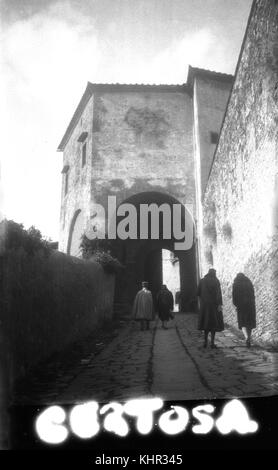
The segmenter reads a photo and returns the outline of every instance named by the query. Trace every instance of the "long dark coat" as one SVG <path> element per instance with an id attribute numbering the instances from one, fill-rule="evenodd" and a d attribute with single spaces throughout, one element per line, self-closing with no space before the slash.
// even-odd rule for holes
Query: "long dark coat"
<path id="1" fill-rule="evenodd" d="M 159 318 L 163 321 L 168 321 L 170 318 L 170 311 L 173 310 L 174 306 L 174 302 L 173 295 L 168 289 L 163 289 L 158 293 L 157 300 L 157 304 L 158 314 Z"/>
<path id="2" fill-rule="evenodd" d="M 238 326 L 241 330 L 242 327 L 252 328 L 250 329 L 256 328 L 256 316 L 255 297 L 253 284 L 249 278 L 240 272 L 236 277 L 233 284 L 232 293 L 233 303 L 237 309 L 237 314 Z"/>
<path id="3" fill-rule="evenodd" d="M 200 299 L 200 309 L 198 327 L 199 330 L 205 330 L 218 332 L 224 330 L 224 326 L 223 315 L 222 311 L 218 311 L 218 307 L 222 304 L 222 294 L 221 290 L 220 283 L 216 276 L 210 273 L 209 273 L 201 279 L 198 287 L 197 294 Z"/>

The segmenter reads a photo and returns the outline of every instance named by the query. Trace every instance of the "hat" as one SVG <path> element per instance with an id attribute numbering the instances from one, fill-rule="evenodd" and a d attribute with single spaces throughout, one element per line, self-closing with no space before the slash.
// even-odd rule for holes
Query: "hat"
<path id="1" fill-rule="evenodd" d="M 216 275 L 216 270 L 214 268 L 210 268 L 208 272 L 208 274 L 212 275 Z"/>

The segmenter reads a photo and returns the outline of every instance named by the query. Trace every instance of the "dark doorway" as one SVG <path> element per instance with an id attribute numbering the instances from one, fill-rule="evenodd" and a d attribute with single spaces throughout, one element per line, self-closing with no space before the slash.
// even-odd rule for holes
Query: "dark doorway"
<path id="1" fill-rule="evenodd" d="M 149 286 L 155 298 L 163 282 L 162 255 L 162 250 L 169 250 L 173 255 L 173 259 L 177 260 L 179 267 L 180 284 L 179 303 L 181 311 L 186 312 L 190 312 L 195 311 L 195 305 L 197 281 L 197 266 L 195 240 L 195 236 L 193 232 L 191 245 L 188 249 L 178 250 L 175 249 L 176 238 L 172 235 L 168 240 L 162 237 L 161 227 L 162 225 L 159 220 L 159 237 L 156 239 L 146 238 L 148 239 L 128 239 L 121 241 L 122 248 L 119 251 L 119 258 L 125 266 L 125 270 L 117 281 L 117 286 L 121 287 L 116 289 L 116 298 L 118 303 L 122 302 L 131 307 L 135 296 L 137 292 L 141 287 L 142 280 L 149 281 Z M 137 194 L 125 200 L 124 203 L 128 203 L 132 204 L 138 208 L 142 204 L 156 204 L 159 206 L 165 203 L 169 205 L 180 204 L 177 200 L 166 194 L 150 192 Z M 185 207 L 182 205 L 181 222 L 185 228 L 190 216 L 186 211 Z M 138 223 L 138 232 L 140 232 L 140 228 Z M 176 301 L 175 291 L 173 293 Z M 194 230 L 194 224 L 192 226 Z"/>

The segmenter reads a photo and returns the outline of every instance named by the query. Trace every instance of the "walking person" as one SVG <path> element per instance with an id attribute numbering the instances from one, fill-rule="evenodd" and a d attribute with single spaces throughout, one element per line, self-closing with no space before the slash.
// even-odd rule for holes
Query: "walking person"
<path id="1" fill-rule="evenodd" d="M 256 312 L 255 299 L 254 288 L 252 283 L 250 279 L 242 273 L 238 273 L 234 280 L 232 290 L 232 295 L 233 303 L 237 310 L 237 317 L 238 325 L 239 329 L 242 329 L 246 342 L 246 346 L 250 349 L 251 343 L 251 337 L 252 329 L 256 328 Z"/>
<path id="2" fill-rule="evenodd" d="M 167 329 L 167 323 L 171 317 L 172 319 L 173 317 L 172 312 L 174 308 L 174 300 L 172 292 L 168 290 L 167 286 L 164 284 L 159 292 L 157 298 L 157 303 L 158 315 L 162 323 L 162 328 Z"/>
<path id="3" fill-rule="evenodd" d="M 149 330 L 149 323 L 153 318 L 154 311 L 152 294 L 150 290 L 148 290 L 148 282 L 144 281 L 142 283 L 142 288 L 136 295 L 133 306 L 133 319 L 140 321 L 141 331 L 145 330 Z"/>
<path id="4" fill-rule="evenodd" d="M 211 348 L 218 348 L 215 344 L 215 333 L 224 330 L 224 326 L 222 308 L 222 295 L 220 283 L 216 276 L 216 270 L 211 268 L 205 276 L 200 281 L 197 292 L 197 296 L 199 297 L 200 310 L 199 317 L 198 329 L 204 331 L 204 346 L 206 349 L 208 342 L 208 335 L 211 334 Z"/>

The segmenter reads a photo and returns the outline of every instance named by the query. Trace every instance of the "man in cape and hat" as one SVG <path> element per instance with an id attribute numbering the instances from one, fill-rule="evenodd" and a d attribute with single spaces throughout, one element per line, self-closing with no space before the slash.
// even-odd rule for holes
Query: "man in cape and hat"
<path id="1" fill-rule="evenodd" d="M 141 330 L 149 330 L 149 323 L 153 318 L 154 311 L 152 294 L 150 290 L 148 290 L 148 282 L 144 281 L 142 283 L 142 288 L 137 294 L 134 301 L 133 308 L 133 319 L 140 321 L 141 326 Z"/>

